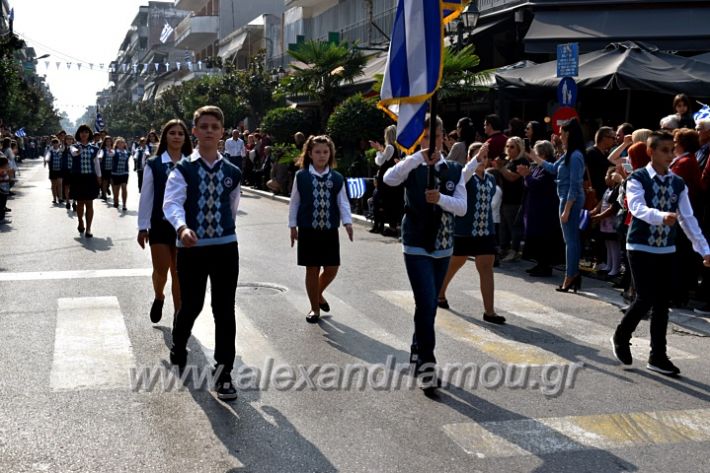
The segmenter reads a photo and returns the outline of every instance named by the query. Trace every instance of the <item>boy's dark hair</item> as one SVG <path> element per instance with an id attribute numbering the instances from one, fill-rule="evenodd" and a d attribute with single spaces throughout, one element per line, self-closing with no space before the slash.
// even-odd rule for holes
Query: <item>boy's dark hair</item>
<path id="1" fill-rule="evenodd" d="M 224 115 L 222 111 L 219 107 L 211 105 L 207 105 L 199 108 L 195 111 L 193 118 L 193 122 L 196 127 L 200 118 L 203 116 L 211 116 L 218 119 L 223 128 L 224 124 Z"/>
<path id="2" fill-rule="evenodd" d="M 619 127 L 625 135 L 629 135 L 629 134 L 633 133 L 634 129 L 633 125 L 627 122 L 622 124 Z"/>
<path id="3" fill-rule="evenodd" d="M 502 121 L 500 117 L 498 115 L 494 114 L 490 114 L 490 115 L 485 116 L 484 121 L 490 125 L 493 130 L 497 131 L 501 131 L 502 129 Z"/>
<path id="4" fill-rule="evenodd" d="M 663 130 L 658 130 L 660 131 L 655 131 L 650 135 L 648 139 L 647 146 L 652 149 L 656 149 L 662 141 L 673 141 L 673 136 L 670 132 Z"/>
<path id="5" fill-rule="evenodd" d="M 429 114 L 425 115 L 424 129 L 428 131 L 430 126 L 431 115 Z M 441 128 L 443 132 L 443 122 L 441 118 L 437 115 L 435 119 L 436 119 L 437 128 Z"/>

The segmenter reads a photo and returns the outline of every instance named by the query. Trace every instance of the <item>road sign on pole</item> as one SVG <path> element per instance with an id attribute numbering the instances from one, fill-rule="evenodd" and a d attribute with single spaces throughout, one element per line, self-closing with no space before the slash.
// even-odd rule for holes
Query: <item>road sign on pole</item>
<path id="1" fill-rule="evenodd" d="M 560 107 L 553 115 L 551 119 L 553 130 L 555 134 L 560 134 L 560 128 L 568 123 L 571 119 L 580 119 L 575 109 L 571 107 Z"/>
<path id="2" fill-rule="evenodd" d="M 578 43 L 557 44 L 557 77 L 561 78 L 564 77 L 575 77 L 579 75 L 578 71 L 579 67 L 579 47 Z"/>
<path id="3" fill-rule="evenodd" d="M 564 77 L 560 82 L 557 89 L 557 95 L 559 104 L 563 107 L 574 107 L 576 103 L 577 99 L 577 85 L 575 81 L 570 77 Z"/>

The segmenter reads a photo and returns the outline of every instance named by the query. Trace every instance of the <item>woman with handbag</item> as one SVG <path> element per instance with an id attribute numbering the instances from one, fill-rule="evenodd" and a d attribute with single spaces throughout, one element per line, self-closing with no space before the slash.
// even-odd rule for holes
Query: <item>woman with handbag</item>
<path id="1" fill-rule="evenodd" d="M 583 184 L 585 172 L 585 143 L 580 125 L 577 120 L 572 120 L 562 127 L 560 137 L 565 153 L 554 163 L 549 162 L 533 154 L 533 159 L 548 172 L 556 175 L 557 192 L 560 199 L 560 220 L 565 243 L 566 267 L 565 277 L 562 284 L 555 290 L 559 292 L 567 292 L 571 289 L 575 292 L 581 288 L 581 275 L 579 269 L 579 262 L 581 251 L 580 232 L 579 227 L 581 210 L 586 207 L 585 198 L 585 188 Z M 592 187 L 591 191 L 596 201 L 596 194 Z"/>

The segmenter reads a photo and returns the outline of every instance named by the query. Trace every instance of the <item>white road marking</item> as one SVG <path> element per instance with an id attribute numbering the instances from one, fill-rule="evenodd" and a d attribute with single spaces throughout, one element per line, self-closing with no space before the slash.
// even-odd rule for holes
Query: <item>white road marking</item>
<path id="1" fill-rule="evenodd" d="M 710 441 L 710 408 L 689 410 L 620 413 L 519 420 L 479 423 L 463 423 L 449 424 L 442 427 L 445 433 L 466 452 L 479 458 L 501 458 L 525 455 L 543 455 L 590 449 L 604 450 L 654 445 Z"/>
<path id="2" fill-rule="evenodd" d="M 133 277 L 144 277 L 152 275 L 152 268 L 139 268 L 135 269 L 108 269 L 86 270 L 52 271 L 26 272 L 0 272 L 0 282 L 7 281 L 24 281 L 47 280 L 81 279 L 102 278 Z"/>
<path id="3" fill-rule="evenodd" d="M 130 341 L 117 297 L 105 297 L 65 298 L 58 299 L 58 305 L 54 352 L 50 381 L 50 388 L 57 391 L 69 390 L 130 388 L 127 376 L 130 369 L 135 367 L 135 362 Z"/>
<path id="4" fill-rule="evenodd" d="M 466 342 L 475 348 L 502 362 L 512 364 L 542 365 L 549 364 L 568 364 L 569 360 L 563 358 L 556 354 L 533 345 L 508 339 L 493 332 L 463 319 L 446 310 L 438 310 L 436 318 L 436 328 L 452 338 Z M 413 315 L 415 306 L 414 299 L 411 291 L 374 291 L 379 295 L 391 303 L 400 307 Z M 501 331 L 506 330 L 502 326 Z"/>
<path id="5" fill-rule="evenodd" d="M 560 332 L 566 338 L 572 338 L 589 345 L 611 351 L 610 338 L 613 332 L 613 328 L 560 312 L 550 307 L 512 292 L 503 290 L 496 290 L 495 306 L 516 316 L 538 324 L 554 328 Z M 641 360 L 646 360 L 650 351 L 650 341 L 645 338 L 639 338 L 633 337 L 631 349 L 634 358 Z M 697 356 L 675 348 L 668 346 L 668 355 L 674 359 L 695 359 Z M 603 302 L 595 302 L 591 301 L 588 303 L 601 304 L 610 309 L 611 313 L 620 320 L 622 315 L 614 308 Z M 480 293 L 473 291 L 463 291 L 468 295 L 480 300 Z"/>

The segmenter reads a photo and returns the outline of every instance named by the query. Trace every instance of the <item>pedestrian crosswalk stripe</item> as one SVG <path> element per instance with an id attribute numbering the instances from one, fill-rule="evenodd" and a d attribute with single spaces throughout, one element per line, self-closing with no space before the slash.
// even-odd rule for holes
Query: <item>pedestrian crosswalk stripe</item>
<path id="1" fill-rule="evenodd" d="M 123 316 L 116 296 L 104 297 L 64 298 L 58 299 L 58 304 L 54 351 L 50 381 L 50 388 L 54 391 L 92 389 L 129 389 L 129 370 L 135 367 L 135 361 Z"/>
<path id="2" fill-rule="evenodd" d="M 108 269 L 86 270 L 52 271 L 28 272 L 8 272 L 0 273 L 0 282 L 7 281 L 23 281 L 46 280 L 86 279 L 99 278 L 140 277 L 151 276 L 153 270 L 150 268 L 139 268 L 137 269 Z"/>
<path id="3" fill-rule="evenodd" d="M 638 412 L 588 415 L 478 423 L 457 423 L 443 426 L 444 432 L 467 453 L 482 458 L 501 458 L 525 455 L 543 455 L 591 449 L 614 449 L 645 446 L 710 441 L 710 409 L 695 409 L 691 410 Z"/>
<path id="4" fill-rule="evenodd" d="M 563 313 L 553 308 L 509 291 L 497 290 L 495 303 L 497 308 L 516 316 L 538 324 L 557 329 L 567 338 L 575 339 L 589 345 L 610 350 L 610 338 L 613 332 L 613 328 L 578 317 Z M 650 343 L 648 339 L 634 337 L 631 342 L 632 355 L 638 359 L 644 360 L 648 357 L 650 350 Z M 668 346 L 668 355 L 674 359 L 693 359 L 698 357 L 684 351 Z M 598 304 L 607 308 L 616 316 L 616 309 L 603 302 L 590 301 L 586 304 Z M 476 291 L 464 291 L 464 293 L 480 300 L 480 294 Z"/>
<path id="5" fill-rule="evenodd" d="M 514 364 L 541 365 L 554 363 L 559 364 L 567 364 L 567 360 L 551 352 L 536 346 L 510 340 L 491 331 L 444 310 L 438 310 L 436 318 L 436 329 L 455 339 L 469 343 L 476 349 L 503 363 Z M 380 296 L 391 303 L 400 307 L 412 315 L 415 307 L 412 291 L 374 291 Z M 506 330 L 502 326 L 501 331 Z"/>

